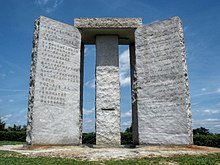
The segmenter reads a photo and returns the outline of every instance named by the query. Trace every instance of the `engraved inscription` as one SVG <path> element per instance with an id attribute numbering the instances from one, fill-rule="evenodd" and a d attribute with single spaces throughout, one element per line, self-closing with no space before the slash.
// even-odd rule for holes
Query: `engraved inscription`
<path id="1" fill-rule="evenodd" d="M 186 106 L 187 95 L 184 93 L 186 81 L 185 76 L 187 74 L 183 67 L 183 58 L 185 61 L 184 51 L 184 44 L 182 42 L 180 27 L 180 21 L 178 17 L 174 17 L 174 18 L 138 28 L 135 33 L 136 49 L 136 60 L 137 82 L 132 83 L 137 85 L 137 96 L 138 118 L 138 132 L 139 144 L 190 144 L 189 128 L 187 119 Z"/>
<path id="2" fill-rule="evenodd" d="M 41 16 L 36 23 L 37 27 L 36 32 L 38 33 L 34 39 L 34 43 L 38 45 L 33 48 L 33 53 L 31 70 L 33 70 L 31 78 L 31 82 L 33 82 L 30 86 L 30 95 L 34 95 L 34 99 L 33 102 L 29 102 L 29 107 L 31 107 L 28 117 L 30 121 L 28 125 L 28 133 L 27 140 L 29 144 L 38 144 L 42 145 L 47 144 L 80 144 L 80 138 L 81 134 L 80 125 L 80 70 L 80 59 L 81 37 L 79 30 L 70 25 L 65 24 L 45 17 Z"/>
<path id="3" fill-rule="evenodd" d="M 41 19 L 40 29 L 39 48 L 38 52 L 40 57 L 38 61 L 39 64 L 38 71 L 39 78 L 37 82 L 38 84 L 39 90 L 35 90 L 38 96 L 38 101 L 43 104 L 53 106 L 63 106 L 67 105 L 67 98 L 71 97 L 69 96 L 71 91 L 77 91 L 80 89 L 76 88 L 80 82 L 80 76 L 79 78 L 80 73 L 79 66 L 79 54 L 80 36 L 75 33 L 73 33 L 73 29 L 69 28 L 62 28 L 62 26 L 57 26 L 52 22 L 48 22 L 47 20 Z"/>
<path id="4" fill-rule="evenodd" d="M 39 101 L 43 104 L 47 104 L 53 106 L 62 106 L 66 105 L 66 99 L 68 95 L 69 91 L 74 91 L 77 84 L 79 84 L 80 79 L 79 78 L 79 63 L 78 59 L 79 49 L 77 42 L 80 42 L 76 38 L 80 37 L 73 35 L 76 34 L 66 29 L 64 30 L 54 27 L 49 24 L 43 24 L 40 26 L 41 30 L 41 37 L 40 48 L 39 53 L 41 57 L 39 61 L 40 65 L 38 72 L 41 78 L 38 81 L 40 87 L 38 91 L 36 91 L 39 96 Z M 76 37 L 75 40 L 72 39 Z"/>
<path id="5" fill-rule="evenodd" d="M 178 33 L 178 29 L 175 24 L 168 26 L 163 26 L 164 30 L 159 31 L 155 30 L 149 30 L 147 29 L 142 31 L 142 35 L 146 36 L 147 40 L 140 45 L 146 48 L 143 51 L 143 53 L 148 55 L 148 58 L 142 60 L 140 67 L 146 67 L 142 74 L 144 74 L 144 78 L 141 86 L 148 89 L 142 99 L 151 102 L 168 102 L 172 101 L 184 103 L 180 100 L 182 100 L 182 90 L 181 90 L 183 81 L 182 66 L 181 59 L 176 55 L 180 49 L 180 45 Z"/>

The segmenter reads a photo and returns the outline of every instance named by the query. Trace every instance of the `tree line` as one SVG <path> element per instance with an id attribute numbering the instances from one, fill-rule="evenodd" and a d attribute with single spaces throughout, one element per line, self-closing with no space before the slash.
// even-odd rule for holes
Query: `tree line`
<path id="1" fill-rule="evenodd" d="M 195 145 L 206 146 L 216 147 L 220 148 L 220 134 L 214 134 L 209 131 L 210 130 L 203 127 L 201 127 L 199 128 L 193 129 L 193 140 Z M 26 134 L 26 127 L 24 124 L 23 126 L 14 124 L 12 127 L 10 126 L 6 128 L 6 124 L 0 117 L 0 141 L 6 140 L 11 141 L 21 141 L 25 142 Z M 121 132 L 121 144 L 124 145 L 128 144 L 132 144 L 132 127 L 128 127 L 124 132 Z M 92 133 L 83 133 L 82 136 L 82 143 L 85 144 L 95 144 L 96 140 L 96 135 L 93 131 Z"/>
<path id="2" fill-rule="evenodd" d="M 22 125 L 16 125 L 10 126 L 6 128 L 6 124 L 1 118 L 0 116 L 0 141 L 6 140 L 9 141 L 22 141 L 24 142 L 26 138 L 26 127 L 25 125 L 21 126 Z"/>

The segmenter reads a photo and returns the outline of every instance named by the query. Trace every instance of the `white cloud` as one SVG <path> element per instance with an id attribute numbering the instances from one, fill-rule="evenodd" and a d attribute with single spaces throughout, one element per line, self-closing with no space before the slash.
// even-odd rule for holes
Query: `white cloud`
<path id="1" fill-rule="evenodd" d="M 85 115 L 89 115 L 95 113 L 95 108 L 91 108 L 93 109 L 83 109 L 83 114 Z"/>
<path id="2" fill-rule="evenodd" d="M 120 82 L 121 86 L 129 86 L 131 84 L 130 81 L 131 83 L 130 76 L 126 77 L 122 76 L 120 76 Z"/>
<path id="3" fill-rule="evenodd" d="M 24 70 L 24 67 L 20 66 L 15 63 L 5 60 L 2 60 L 1 58 L 1 62 L 5 63 L 3 64 L 9 67 L 13 70 L 20 71 L 22 71 L 22 73 L 28 73 L 29 75 L 29 70 L 28 72 L 25 68 Z"/>
<path id="4" fill-rule="evenodd" d="M 121 86 L 129 86 L 130 84 L 130 75 L 129 70 L 130 72 L 130 66 L 129 51 L 127 48 L 126 50 L 119 55 L 119 59 L 120 71 L 120 82 Z"/>
<path id="5" fill-rule="evenodd" d="M 85 57 L 89 56 L 93 56 L 94 57 L 91 57 L 95 59 L 96 49 L 95 45 L 85 45 L 84 50 L 84 55 Z"/>
<path id="6" fill-rule="evenodd" d="M 5 115 L 3 118 L 5 122 L 6 120 L 6 126 L 13 126 L 13 124 L 20 125 L 26 124 L 27 118 L 27 114 L 26 116 L 27 110 L 27 108 L 22 108 L 24 109 L 15 109 L 15 111 L 11 112 L 12 113 Z"/>
<path id="7" fill-rule="evenodd" d="M 89 118 L 85 118 L 83 121 L 83 132 L 94 132 L 95 130 L 95 121 L 93 119 Z"/>
<path id="8" fill-rule="evenodd" d="M 17 89 L 8 89 L 0 88 L 0 91 L 9 92 L 27 92 L 27 90 Z"/>
<path id="9" fill-rule="evenodd" d="M 45 11 L 48 13 L 49 13 L 56 10 L 57 7 L 61 4 L 63 4 L 61 3 L 65 0 L 35 0 L 35 4 L 39 6 Z"/>
<path id="10" fill-rule="evenodd" d="M 202 127 L 209 129 L 212 133 L 220 133 L 220 126 L 219 128 L 220 119 L 218 118 L 209 118 L 205 119 L 195 120 L 192 121 L 193 127 L 193 128 L 197 128 Z"/>
<path id="11" fill-rule="evenodd" d="M 205 113 L 212 114 L 220 114 L 220 110 L 207 109 L 202 111 Z"/>
<path id="12" fill-rule="evenodd" d="M 210 122 L 220 122 L 220 119 L 214 118 L 207 118 L 209 119 L 205 119 L 205 121 Z"/>
<path id="13" fill-rule="evenodd" d="M 90 80 L 86 82 L 85 83 L 84 85 L 91 88 L 95 88 L 95 79 L 91 79 L 93 80 Z"/>
<path id="14" fill-rule="evenodd" d="M 206 88 L 202 88 L 201 91 L 206 91 Z"/>
<path id="15" fill-rule="evenodd" d="M 126 121 L 122 123 L 122 125 L 126 125 L 126 126 L 131 124 L 131 121 Z"/>
<path id="16" fill-rule="evenodd" d="M 205 118 L 207 119 L 196 120 L 192 120 L 193 124 L 206 124 L 204 123 L 208 124 L 209 122 L 209 124 L 213 122 L 220 122 L 220 119 L 216 118 Z"/>
<path id="17" fill-rule="evenodd" d="M 122 117 L 121 124 L 121 131 L 123 131 L 127 128 L 131 126 L 131 120 L 132 110 L 130 109 L 129 111 L 121 113 L 121 119 Z"/>
<path id="18" fill-rule="evenodd" d="M 83 121 L 87 124 L 94 122 L 89 118 L 88 118 Z"/>
<path id="19" fill-rule="evenodd" d="M 129 51 L 127 48 L 126 50 L 122 52 L 119 56 L 119 60 L 120 64 L 119 63 L 120 67 L 120 71 L 123 72 L 127 72 L 129 70 L 130 66 Z"/>
<path id="20" fill-rule="evenodd" d="M 191 102 L 191 106 L 195 106 L 199 105 L 199 102 Z"/>
<path id="21" fill-rule="evenodd" d="M 12 117 L 12 114 L 8 114 L 9 115 L 5 115 L 3 118 L 2 116 L 2 120 L 6 122 L 7 120 L 8 122 L 8 119 Z"/>
<path id="22" fill-rule="evenodd" d="M 13 115 L 11 114 L 7 114 L 9 115 L 5 115 L 5 117 L 9 118 Z"/>
<path id="23" fill-rule="evenodd" d="M 217 94 L 220 93 L 220 88 L 217 89 L 217 90 L 214 91 L 211 91 L 211 92 L 205 92 L 206 90 L 204 90 L 204 91 L 202 90 L 203 92 L 202 93 L 198 93 L 198 94 L 193 95 L 191 97 L 199 97 L 199 96 L 212 95 L 212 94 Z M 203 89 L 203 88 L 202 88 Z"/>
<path id="24" fill-rule="evenodd" d="M 183 29 L 185 33 L 189 27 L 190 26 L 184 26 Z"/>
<path id="25" fill-rule="evenodd" d="M 10 103 L 15 101 L 13 99 L 9 99 L 8 102 L 10 102 Z"/>
<path id="26" fill-rule="evenodd" d="M 125 118 L 126 117 L 131 117 L 132 112 L 131 109 L 129 111 L 122 113 L 121 117 Z"/>
<path id="27" fill-rule="evenodd" d="M 49 1 L 47 0 L 36 0 L 36 4 L 37 3 L 40 5 L 44 5 Z"/>
<path id="28" fill-rule="evenodd" d="M 130 120 L 122 122 L 121 127 L 122 125 L 121 130 L 122 131 L 123 131 L 127 128 L 131 126 L 131 121 Z"/>
<path id="29" fill-rule="evenodd" d="M 87 56 L 88 54 L 88 52 L 89 48 L 87 47 L 85 47 L 84 50 L 84 56 Z"/>

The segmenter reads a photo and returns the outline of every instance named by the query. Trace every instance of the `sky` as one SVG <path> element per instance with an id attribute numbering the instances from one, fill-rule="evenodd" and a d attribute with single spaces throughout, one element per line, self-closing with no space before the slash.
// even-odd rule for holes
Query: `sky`
<path id="1" fill-rule="evenodd" d="M 28 101 L 29 81 L 34 20 L 41 15 L 48 17 L 67 24 L 73 25 L 73 19 L 80 17 L 142 17 L 144 25 L 169 18 L 174 16 L 178 16 L 182 19 L 184 32 L 188 70 L 189 74 L 191 105 L 193 128 L 203 127 L 207 128 L 214 133 L 220 133 L 220 41 L 220 0 L 214 0 L 210 1 L 206 0 L 5 0 L 0 2 L 0 117 L 6 122 L 8 126 L 15 124 L 20 125 L 26 124 L 27 105 Z M 94 101 L 95 93 L 94 82 L 95 60 L 95 46 L 86 46 L 85 51 L 85 63 L 84 67 L 85 71 L 84 77 L 83 132 L 92 132 L 95 128 Z M 121 129 L 123 130 L 131 125 L 131 107 L 129 65 L 128 46 L 119 46 L 121 92 Z"/>

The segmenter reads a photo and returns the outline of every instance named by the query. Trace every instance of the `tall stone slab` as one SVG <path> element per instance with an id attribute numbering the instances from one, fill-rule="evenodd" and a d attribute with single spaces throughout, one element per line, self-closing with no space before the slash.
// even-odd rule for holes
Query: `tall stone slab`
<path id="1" fill-rule="evenodd" d="M 133 104 L 136 104 L 137 110 L 136 127 L 133 127 L 138 134 L 134 136 L 139 138 L 138 143 L 141 144 L 152 144 L 173 145 L 171 144 L 179 145 L 192 144 L 191 116 L 190 107 L 188 81 L 185 53 L 183 33 L 181 22 L 181 20 L 177 17 L 170 18 L 172 19 L 154 23 L 150 25 L 137 28 L 135 35 L 135 50 L 136 58 L 133 79 L 134 90 L 133 94 L 137 94 L 136 98 L 133 100 Z"/>
<path id="2" fill-rule="evenodd" d="M 81 132 L 80 127 L 81 129 L 80 92 L 80 74 L 81 70 L 80 66 L 81 58 L 80 59 L 81 36 L 78 30 L 72 26 L 62 23 L 53 20 L 45 17 L 41 17 L 35 21 L 35 26 L 33 46 L 32 56 L 30 84 L 28 112 L 27 135 L 27 143 L 34 145 L 69 145 L 73 144 L 75 145 L 80 144 Z"/>
<path id="3" fill-rule="evenodd" d="M 96 146 L 118 146 L 121 144 L 120 131 L 120 92 L 119 69 L 118 45 L 118 36 L 111 35 L 109 36 L 104 35 L 102 36 L 96 36 Z"/>

